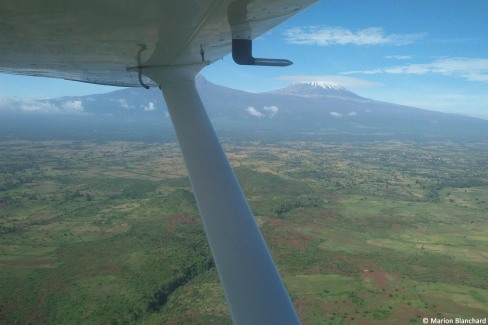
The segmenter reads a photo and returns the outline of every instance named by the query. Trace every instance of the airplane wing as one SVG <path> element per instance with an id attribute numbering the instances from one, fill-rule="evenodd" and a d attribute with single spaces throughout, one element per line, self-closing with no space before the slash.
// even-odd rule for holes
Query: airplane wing
<path id="1" fill-rule="evenodd" d="M 215 263 L 233 319 L 236 324 L 299 324 L 299 320 L 247 202 L 210 122 L 195 86 L 194 78 L 199 69 L 232 52 L 235 63 L 249 65 L 285 66 L 291 64 L 288 60 L 255 58 L 252 54 L 252 40 L 314 2 L 314 0 L 80 0 L 1 0 L 0 5 L 0 72 L 60 78 L 78 81 L 119 86 L 159 85 L 163 92 L 182 152 Z"/>
<path id="2" fill-rule="evenodd" d="M 175 66 L 190 65 L 203 62 L 210 64 L 231 52 L 232 39 L 237 37 L 253 39 L 315 2 L 316 0 L 160 0 L 122 0 L 118 1 L 104 0 L 66 1 L 62 0 L 1 0 L 0 5 L 0 72 L 25 75 L 52 77 L 92 83 L 119 86 L 140 86 L 138 66 Z M 142 76 L 142 83 L 155 85 L 149 78 Z"/>

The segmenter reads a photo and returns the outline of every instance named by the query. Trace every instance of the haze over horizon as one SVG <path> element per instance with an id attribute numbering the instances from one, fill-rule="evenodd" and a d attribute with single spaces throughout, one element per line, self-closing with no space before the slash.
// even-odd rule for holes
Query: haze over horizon
<path id="1" fill-rule="evenodd" d="M 488 59 L 486 55 L 488 47 L 488 21 L 486 17 L 488 2 L 479 0 L 462 3 L 458 1 L 428 2 L 417 0 L 405 0 L 388 3 L 378 0 L 361 3 L 345 0 L 332 0 L 320 2 L 255 40 L 254 56 L 289 59 L 295 63 L 289 68 L 250 67 L 237 65 L 227 56 L 202 70 L 202 74 L 211 82 L 233 88 L 253 92 L 263 92 L 283 88 L 293 83 L 307 81 L 324 82 L 344 87 L 364 97 L 387 102 L 443 112 L 460 114 L 488 119 Z M 77 96 L 108 92 L 120 88 L 86 84 L 61 80 L 0 74 L 0 107 L 4 97 L 51 98 L 65 96 Z"/>

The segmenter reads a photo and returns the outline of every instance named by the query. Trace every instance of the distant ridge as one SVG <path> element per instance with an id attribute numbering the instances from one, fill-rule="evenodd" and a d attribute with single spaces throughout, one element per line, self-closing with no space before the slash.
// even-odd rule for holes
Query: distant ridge
<path id="1" fill-rule="evenodd" d="M 238 134 L 243 137 L 253 136 L 258 138 L 267 137 L 294 139 L 298 137 L 328 140 L 342 136 L 382 139 L 429 138 L 472 139 L 476 140 L 488 138 L 488 121 L 465 116 L 437 112 L 372 100 L 358 95 L 342 87 L 328 83 L 312 82 L 293 84 L 285 88 L 269 92 L 253 93 L 237 90 L 211 83 L 199 74 L 196 80 L 196 85 L 210 117 L 217 129 L 228 134 Z M 111 132 L 107 125 L 115 126 L 118 133 L 134 139 L 136 133 L 142 138 L 152 127 L 153 132 L 173 131 L 166 105 L 159 89 L 155 88 L 148 90 L 141 87 L 124 89 L 104 94 L 74 97 L 65 97 L 46 100 L 22 100 L 0 103 L 0 134 L 15 134 L 41 127 L 43 121 L 51 125 L 49 131 L 62 126 L 72 134 L 76 127 L 80 133 L 91 124 L 92 131 L 107 133 Z"/>

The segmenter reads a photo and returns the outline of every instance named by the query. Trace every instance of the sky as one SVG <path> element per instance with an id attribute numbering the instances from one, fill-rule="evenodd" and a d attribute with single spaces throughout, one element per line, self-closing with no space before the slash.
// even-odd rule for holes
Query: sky
<path id="1" fill-rule="evenodd" d="M 297 82 L 316 81 L 325 82 L 344 87 L 364 97 L 382 101 L 444 112 L 461 114 L 488 119 L 488 0 L 367 0 L 323 0 L 253 41 L 254 57 L 289 59 L 295 63 L 290 67 L 271 67 L 237 66 L 229 55 L 203 69 L 202 73 L 209 81 L 237 89 L 254 92 L 261 92 L 282 88 Z M 108 92 L 119 88 L 86 84 L 53 79 L 16 76 L 0 74 L 0 97 L 50 98 L 64 96 L 77 96 Z"/>

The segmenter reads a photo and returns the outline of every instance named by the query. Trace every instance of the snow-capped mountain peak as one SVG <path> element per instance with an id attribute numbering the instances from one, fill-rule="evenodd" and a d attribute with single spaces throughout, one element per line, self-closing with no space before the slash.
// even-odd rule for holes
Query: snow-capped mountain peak
<path id="1" fill-rule="evenodd" d="M 285 88 L 274 91 L 274 93 L 305 97 L 327 97 L 344 98 L 348 98 L 361 99 L 361 97 L 349 91 L 345 88 L 339 85 L 332 83 L 312 81 L 310 82 L 306 82 L 296 83 L 289 86 Z"/>
<path id="2" fill-rule="evenodd" d="M 345 88 L 336 84 L 332 83 L 316 81 L 311 81 L 309 82 L 302 82 L 297 84 L 309 85 L 307 86 L 309 86 L 326 89 L 331 90 L 345 90 Z"/>

